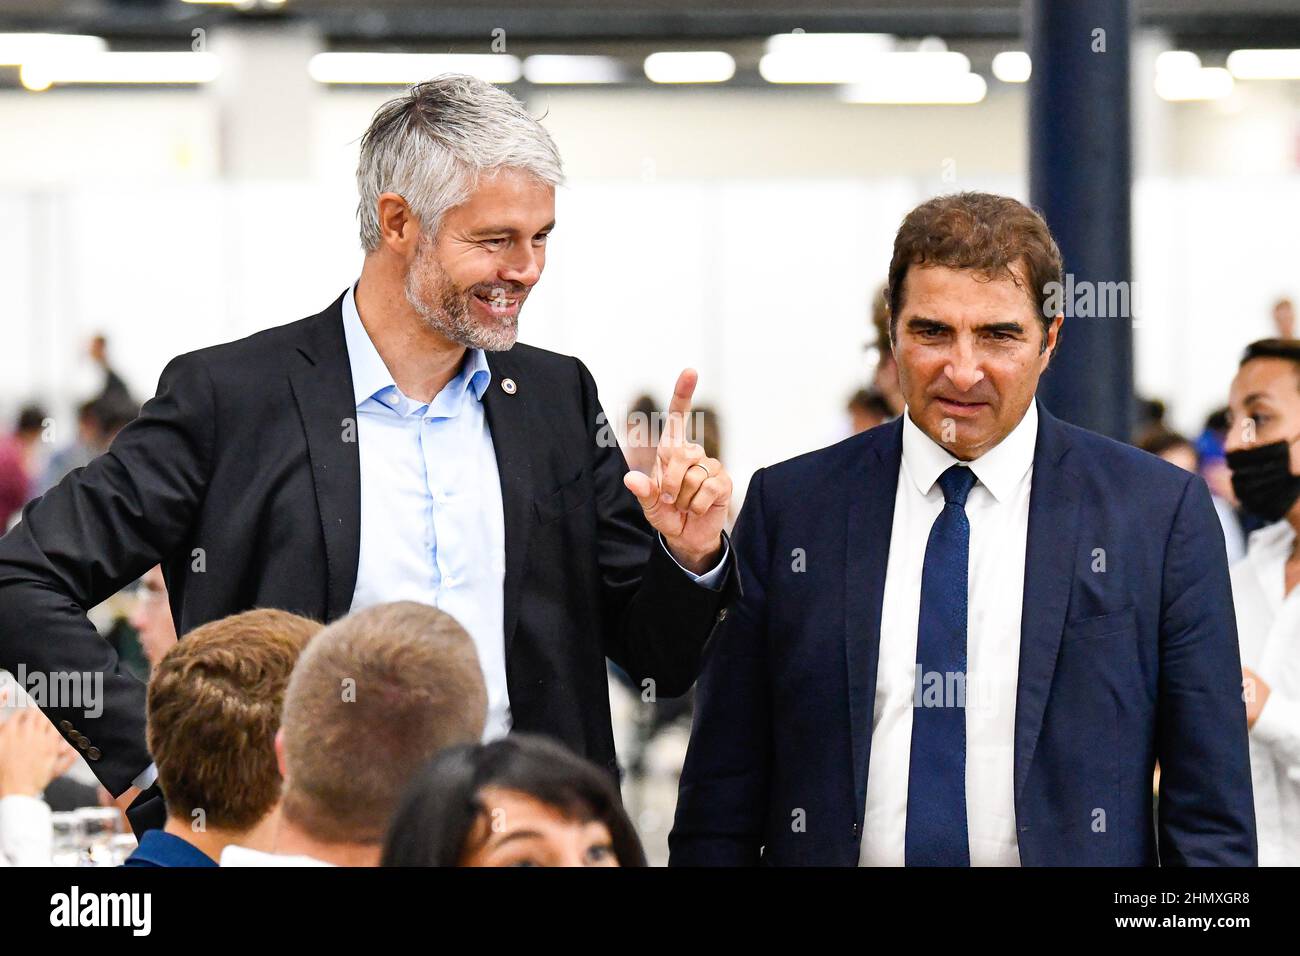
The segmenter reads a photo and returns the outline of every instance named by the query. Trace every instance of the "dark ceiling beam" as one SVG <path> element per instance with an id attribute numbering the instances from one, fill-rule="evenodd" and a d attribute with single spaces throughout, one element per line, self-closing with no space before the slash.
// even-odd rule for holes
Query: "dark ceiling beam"
<path id="1" fill-rule="evenodd" d="M 428 6 L 346 9 L 341 4 L 295 11 L 292 1 L 283 12 L 245 14 L 232 8 L 193 6 L 180 3 L 74 6 L 68 14 L 36 17 L 0 15 L 0 30 L 34 30 L 93 33 L 115 39 L 188 38 L 191 29 L 231 22 L 314 22 L 334 43 L 475 42 L 489 37 L 499 27 L 516 40 L 577 43 L 624 40 L 743 40 L 801 28 L 809 32 L 881 32 L 913 37 L 936 35 L 949 39 L 1019 39 L 1022 22 L 1017 4 L 1000 3 L 981 7 L 922 7 L 867 10 L 811 9 L 791 4 L 791 10 L 709 11 L 661 3 L 660 8 L 637 10 L 583 7 L 575 5 L 510 9 L 493 5 L 435 8 Z M 1173 7 L 1153 6 L 1138 15 L 1142 26 L 1162 28 L 1183 42 L 1198 47 L 1239 46 L 1244 43 L 1276 46 L 1300 43 L 1300 10 L 1293 14 L 1235 9 L 1226 1 L 1221 12 L 1207 12 L 1203 6 L 1189 13 Z"/>

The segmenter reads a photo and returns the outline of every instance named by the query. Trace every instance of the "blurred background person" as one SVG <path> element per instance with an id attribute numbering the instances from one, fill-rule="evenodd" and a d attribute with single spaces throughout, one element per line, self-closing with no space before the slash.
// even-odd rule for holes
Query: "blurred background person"
<path id="1" fill-rule="evenodd" d="M 225 847 L 235 843 L 259 851 L 272 847 L 282 783 L 274 746 L 285 691 L 298 656 L 323 625 L 279 609 L 257 609 L 228 617 L 196 628 L 165 652 L 149 681 L 147 704 L 147 736 L 167 811 L 165 827 L 144 832 L 137 849 L 122 865 L 130 867 L 215 867 Z"/>
<path id="2" fill-rule="evenodd" d="M 102 377 L 102 385 L 93 400 L 122 407 L 138 404 L 132 396 L 130 390 L 125 381 L 111 365 L 108 355 L 108 339 L 103 333 L 92 336 L 88 348 L 88 355 Z"/>
<path id="3" fill-rule="evenodd" d="M 895 418 L 902 413 L 905 404 L 899 380 L 897 363 L 894 354 L 890 336 L 890 315 L 887 286 L 882 283 L 871 297 L 872 316 L 871 321 L 875 337 L 874 348 L 877 358 L 870 391 L 880 398 L 888 412 L 887 419 Z"/>
<path id="4" fill-rule="evenodd" d="M 1148 434 L 1143 440 L 1138 442 L 1138 447 L 1193 474 L 1198 473 L 1198 459 L 1195 448 L 1189 440 L 1176 432 L 1168 431 L 1160 431 Z"/>
<path id="5" fill-rule="evenodd" d="M 468 632 L 449 614 L 426 605 L 406 601 L 372 606 L 335 621 L 316 636 L 301 656 L 288 685 L 275 749 L 284 783 L 282 803 L 270 850 L 228 845 L 220 857 L 221 866 L 378 866 L 384 837 L 404 791 L 422 764 L 445 747 L 480 741 L 486 721 L 487 694 L 475 646 Z"/>
<path id="6" fill-rule="evenodd" d="M 866 389 L 860 389 L 850 398 L 847 408 L 850 416 L 852 433 L 857 434 L 884 423 L 895 417 L 884 397 L 879 393 Z"/>
<path id="7" fill-rule="evenodd" d="M 0 437 L 0 535 L 7 529 L 34 492 L 33 477 L 39 464 L 40 439 L 44 431 L 47 414 L 43 407 L 34 404 L 23 407 L 18 414 L 14 429 L 11 433 Z"/>
<path id="8" fill-rule="evenodd" d="M 129 617 L 129 624 L 136 631 L 138 642 L 150 668 L 155 666 L 178 640 L 161 566 L 155 565 L 141 579 L 135 591 L 135 602 Z"/>
<path id="9" fill-rule="evenodd" d="M 404 797 L 386 837 L 381 865 L 387 867 L 644 867 L 646 860 L 634 828 L 608 775 L 554 741 L 533 735 L 519 734 L 484 744 L 470 744 L 443 750 L 420 771 Z"/>
<path id="10" fill-rule="evenodd" d="M 662 429 L 661 408 L 649 394 L 641 394 L 629 409 L 623 446 L 624 453 L 629 469 L 646 474 L 653 474 L 660 429 Z"/>
<path id="11" fill-rule="evenodd" d="M 72 441 L 60 447 L 52 453 L 36 490 L 42 494 L 72 471 L 85 466 L 107 450 L 120 430 L 138 415 L 139 407 L 114 395 L 86 400 L 77 407 L 77 433 Z"/>
<path id="12" fill-rule="evenodd" d="M 1300 588 L 1300 445 L 1300 342 L 1293 339 L 1260 340 L 1247 347 L 1231 386 L 1227 458 L 1237 496 L 1243 507 L 1268 523 L 1250 535 L 1247 556 L 1232 568 L 1231 575 L 1241 653 L 1256 813 L 1260 865 L 1300 866 Z"/>

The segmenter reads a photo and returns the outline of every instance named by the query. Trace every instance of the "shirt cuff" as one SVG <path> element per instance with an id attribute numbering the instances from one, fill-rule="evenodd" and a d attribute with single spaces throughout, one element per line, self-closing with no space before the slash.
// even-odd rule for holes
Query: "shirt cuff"
<path id="1" fill-rule="evenodd" d="M 13 866 L 50 866 L 52 857 L 52 821 L 50 807 L 41 799 L 24 795 L 11 795 L 0 799 L 0 861 Z"/>
<path id="2" fill-rule="evenodd" d="M 158 775 L 156 764 L 152 763 L 132 781 L 131 785 L 143 791 L 151 787 L 156 780 Z"/>
<path id="3" fill-rule="evenodd" d="M 695 582 L 700 585 L 715 591 L 721 589 L 721 580 L 726 570 L 730 549 L 727 535 L 723 535 L 724 548 L 722 556 L 715 567 L 702 575 L 698 575 L 683 567 L 668 548 L 661 534 L 657 534 L 659 541 L 664 550 L 677 566 Z"/>

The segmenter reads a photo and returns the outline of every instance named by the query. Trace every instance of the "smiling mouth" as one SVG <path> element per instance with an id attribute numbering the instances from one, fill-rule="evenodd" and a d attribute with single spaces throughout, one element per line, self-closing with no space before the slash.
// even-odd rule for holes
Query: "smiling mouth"
<path id="1" fill-rule="evenodd" d="M 474 297 L 484 304 L 493 314 L 508 315 L 516 313 L 525 296 L 517 294 L 513 295 L 508 295 L 501 291 L 497 291 L 490 294 L 474 293 Z"/>

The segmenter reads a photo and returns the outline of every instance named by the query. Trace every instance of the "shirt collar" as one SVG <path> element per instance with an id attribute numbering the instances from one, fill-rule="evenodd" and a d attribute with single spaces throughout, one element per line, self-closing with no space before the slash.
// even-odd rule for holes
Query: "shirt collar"
<path id="1" fill-rule="evenodd" d="M 354 299 L 355 281 L 346 291 L 342 305 L 345 341 L 351 369 L 355 404 L 358 408 L 370 398 L 379 398 L 380 394 L 391 390 L 392 395 L 400 398 L 399 409 L 423 407 L 402 395 L 362 322 Z M 435 398 L 435 404 L 444 406 L 453 414 L 467 390 L 472 390 L 475 398 L 481 400 L 491 382 L 491 373 L 484 351 L 480 348 L 467 349 L 466 358 L 455 378 Z"/>
<path id="2" fill-rule="evenodd" d="M 1278 521 L 1255 530 L 1248 536 L 1248 549 L 1263 559 L 1285 559 L 1290 553 L 1295 536 L 1295 532 L 1289 521 L 1284 518 Z"/>
<path id="3" fill-rule="evenodd" d="M 903 416 L 902 457 L 904 469 L 922 495 L 928 495 L 942 473 L 954 464 L 968 466 L 998 502 L 1007 502 L 1031 466 L 1036 448 L 1038 417 L 1035 399 L 1029 406 L 1021 420 L 1003 440 L 973 461 L 961 462 L 928 436 L 912 421 L 909 410 L 905 408 Z"/>
<path id="4" fill-rule="evenodd" d="M 182 838 L 164 831 L 155 829 L 146 832 L 141 839 L 139 845 L 131 855 L 131 859 L 163 867 L 214 867 L 218 863 L 200 850 Z"/>

